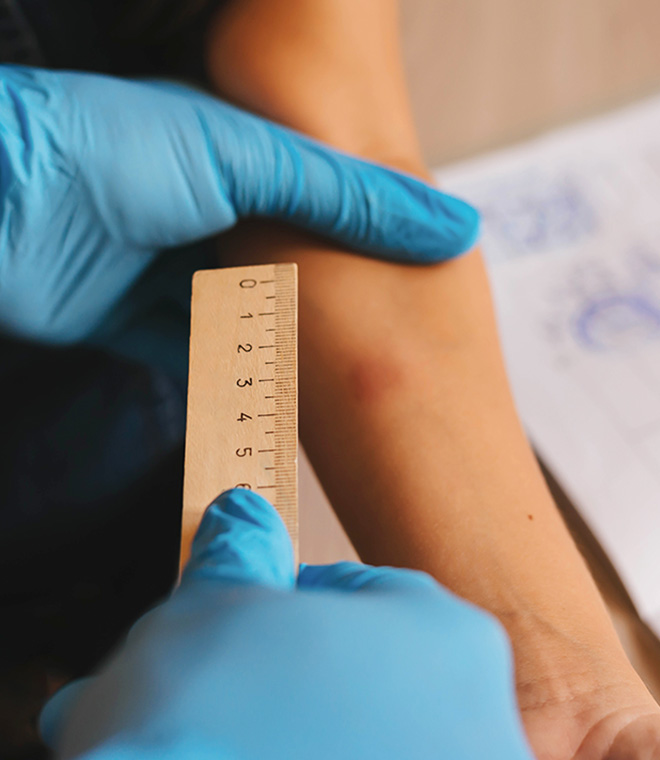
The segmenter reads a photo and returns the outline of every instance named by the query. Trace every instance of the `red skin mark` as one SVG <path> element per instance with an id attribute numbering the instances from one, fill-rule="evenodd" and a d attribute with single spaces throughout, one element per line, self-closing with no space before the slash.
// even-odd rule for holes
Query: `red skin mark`
<path id="1" fill-rule="evenodd" d="M 353 363 L 348 373 L 349 386 L 356 402 L 362 405 L 367 404 L 371 405 L 377 402 L 395 388 L 399 387 L 405 382 L 406 372 L 405 368 L 400 364 L 377 358 L 366 358 Z"/>

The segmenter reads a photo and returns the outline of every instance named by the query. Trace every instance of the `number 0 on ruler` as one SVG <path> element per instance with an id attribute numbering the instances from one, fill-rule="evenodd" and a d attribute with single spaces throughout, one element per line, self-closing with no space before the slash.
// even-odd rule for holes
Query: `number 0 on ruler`
<path id="1" fill-rule="evenodd" d="M 193 279 L 187 423 L 181 550 L 181 567 L 189 556 L 191 543 L 205 509 L 221 491 L 238 486 L 251 489 L 265 497 L 277 508 L 289 531 L 297 554 L 298 526 L 297 489 L 297 268 L 295 264 L 273 264 L 196 272 Z"/>

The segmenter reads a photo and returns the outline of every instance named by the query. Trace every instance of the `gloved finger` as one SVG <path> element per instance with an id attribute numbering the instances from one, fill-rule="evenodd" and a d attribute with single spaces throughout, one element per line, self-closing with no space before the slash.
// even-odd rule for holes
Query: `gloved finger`
<path id="1" fill-rule="evenodd" d="M 261 121 L 245 113 L 240 120 L 240 138 L 246 142 L 248 150 L 230 150 L 229 155 L 232 159 L 234 202 L 240 216 L 258 215 L 277 218 L 330 238 L 342 244 L 379 257 L 398 261 L 426 263 L 444 260 L 468 251 L 475 245 L 479 235 L 479 214 L 472 206 L 432 187 L 411 176 L 344 154 L 288 129 Z"/>
<path id="2" fill-rule="evenodd" d="M 285 526 L 275 508 L 262 497 L 248 489 L 236 488 L 224 492 L 208 507 L 193 542 L 190 559 L 184 569 L 181 586 L 186 586 L 199 580 L 213 580 L 225 585 L 250 584 L 289 589 L 295 585 L 294 557 L 292 544 Z"/>
<path id="3" fill-rule="evenodd" d="M 73 100 L 94 108 L 94 128 L 113 135 L 113 149 L 87 153 L 79 159 L 84 165 L 86 189 L 96 201 L 111 234 L 126 237 L 135 245 L 151 248 L 180 245 L 230 228 L 238 217 L 259 215 L 287 221 L 372 255 L 403 261 L 433 262 L 455 256 L 473 247 L 478 235 L 478 212 L 466 203 L 442 193 L 413 177 L 345 155 L 299 134 L 199 92 L 184 87 L 104 78 L 101 88 L 97 77 L 57 72 L 57 78 L 73 95 Z"/>
<path id="4" fill-rule="evenodd" d="M 479 236 L 479 214 L 471 205 L 440 191 L 411 176 L 343 153 L 301 134 L 199 93 L 194 93 L 196 123 L 192 129 L 179 132 L 194 141 L 201 128 L 206 145 L 188 146 L 185 154 L 198 162 L 210 159 L 221 171 L 216 181 L 220 189 L 228 192 L 231 204 L 239 216 L 264 216 L 295 224 L 345 245 L 384 258 L 401 261 L 425 263 L 441 261 L 471 250 Z M 181 98 L 191 96 L 191 90 L 169 83 L 158 83 L 158 89 Z M 205 175 L 198 168 L 184 167 L 184 173 L 196 177 L 195 188 L 200 199 Z M 179 118 L 184 119 L 184 112 L 179 108 Z"/>
<path id="5" fill-rule="evenodd" d="M 301 564 L 298 577 L 298 588 L 343 590 L 348 592 L 361 591 L 375 591 L 432 592 L 436 594 L 443 589 L 432 577 L 423 572 L 389 567 L 378 567 L 352 562 L 341 562 L 336 564 L 314 566 Z"/>
<path id="6" fill-rule="evenodd" d="M 71 682 L 59 689 L 44 705 L 38 718 L 38 729 L 43 741 L 49 748 L 54 750 L 57 746 L 60 732 L 71 710 L 82 694 L 92 679 L 88 678 L 83 678 Z"/>

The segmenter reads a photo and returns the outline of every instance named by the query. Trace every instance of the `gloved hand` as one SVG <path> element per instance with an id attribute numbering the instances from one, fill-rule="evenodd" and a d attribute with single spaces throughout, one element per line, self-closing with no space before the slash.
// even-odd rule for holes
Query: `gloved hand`
<path id="1" fill-rule="evenodd" d="M 516 709 L 509 646 L 500 626 L 485 613 L 460 600 L 422 573 L 348 563 L 317 567 L 302 566 L 296 582 L 291 544 L 278 514 L 263 498 L 247 490 L 237 489 L 223 493 L 206 512 L 180 586 L 169 599 L 138 621 L 117 653 L 96 677 L 73 683 L 54 696 L 42 712 L 41 731 L 59 759 L 112 760 L 339 760 L 483 760 L 531 760 Z"/>
<path id="2" fill-rule="evenodd" d="M 129 81 L 96 75 L 0 66 L 0 330 L 55 343 L 81 340 L 93 333 L 163 248 L 189 243 L 233 227 L 238 218 L 254 215 L 282 219 L 373 255 L 404 261 L 433 262 L 459 255 L 475 243 L 479 219 L 473 208 L 410 177 L 338 153 L 318 143 L 196 91 L 170 84 Z"/>

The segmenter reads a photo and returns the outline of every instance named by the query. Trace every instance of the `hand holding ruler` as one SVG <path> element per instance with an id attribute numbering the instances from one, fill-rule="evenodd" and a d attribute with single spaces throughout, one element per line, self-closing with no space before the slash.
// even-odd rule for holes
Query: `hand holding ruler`
<path id="1" fill-rule="evenodd" d="M 181 568 L 188 559 L 193 538 L 206 508 L 223 490 L 235 487 L 248 488 L 261 494 L 276 507 L 289 531 L 298 558 L 297 414 L 297 266 L 293 264 L 271 264 L 195 272 L 193 280 L 186 444 L 181 549 Z"/>

